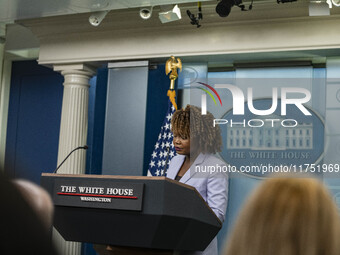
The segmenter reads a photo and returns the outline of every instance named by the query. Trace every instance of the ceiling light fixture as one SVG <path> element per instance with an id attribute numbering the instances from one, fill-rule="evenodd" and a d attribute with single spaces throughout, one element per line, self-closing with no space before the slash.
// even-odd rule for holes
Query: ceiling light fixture
<path id="1" fill-rule="evenodd" d="M 277 0 L 278 5 L 279 4 L 282 3 L 295 2 L 298 0 Z"/>
<path id="2" fill-rule="evenodd" d="M 141 18 L 145 20 L 149 19 L 152 15 L 152 13 L 153 7 L 148 8 L 144 7 L 145 8 L 141 8 L 139 13 Z"/>
<path id="3" fill-rule="evenodd" d="M 314 1 L 310 1 L 309 6 L 309 16 L 326 16 L 330 15 L 330 11 L 328 3 L 326 1 L 322 1 L 318 0 L 316 1 L 312 0 Z"/>
<path id="4" fill-rule="evenodd" d="M 217 4 L 216 9 L 216 13 L 221 17 L 226 17 L 230 14 L 232 6 L 236 6 L 242 9 L 240 10 L 243 11 L 248 11 L 252 10 L 253 4 L 253 0 L 251 2 L 247 10 L 244 4 L 242 4 L 242 0 L 222 0 Z"/>
<path id="5" fill-rule="evenodd" d="M 227 17 L 230 13 L 231 12 L 231 8 L 235 5 L 235 1 L 233 0 L 222 0 L 217 4 L 216 9 L 216 13 L 221 17 Z"/>
<path id="6" fill-rule="evenodd" d="M 181 17 L 181 12 L 179 7 L 177 6 L 179 5 L 175 5 L 171 10 L 162 12 L 159 12 L 159 18 L 162 23 L 172 22 L 173 21 L 179 20 L 183 17 Z"/>
<path id="7" fill-rule="evenodd" d="M 99 11 L 101 12 L 96 12 L 92 13 L 90 17 L 89 18 L 89 22 L 92 26 L 96 26 L 100 25 L 100 24 L 105 17 L 109 11 Z"/>
<path id="8" fill-rule="evenodd" d="M 340 7 L 340 0 L 332 0 L 332 4 L 335 6 Z"/>

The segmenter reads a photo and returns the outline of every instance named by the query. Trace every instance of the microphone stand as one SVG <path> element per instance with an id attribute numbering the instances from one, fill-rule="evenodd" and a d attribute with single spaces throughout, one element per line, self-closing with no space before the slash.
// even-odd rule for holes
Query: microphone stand
<path id="1" fill-rule="evenodd" d="M 82 149 L 87 150 L 88 148 L 88 146 L 86 145 L 84 146 L 80 146 L 72 150 L 65 158 L 58 166 L 54 171 L 53 173 L 57 173 L 57 171 L 63 164 L 73 152 L 79 149 Z"/>

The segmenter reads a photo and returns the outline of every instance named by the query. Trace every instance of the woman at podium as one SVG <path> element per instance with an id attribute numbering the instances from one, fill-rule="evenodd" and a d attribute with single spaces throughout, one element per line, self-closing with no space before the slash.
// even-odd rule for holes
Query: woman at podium
<path id="1" fill-rule="evenodd" d="M 185 109 L 177 110 L 174 114 L 171 121 L 173 136 L 173 142 L 177 155 L 171 160 L 167 174 L 167 177 L 194 187 L 200 194 L 221 221 L 224 221 L 227 204 L 228 179 L 226 174 L 221 171 L 207 171 L 213 169 L 226 169 L 225 163 L 213 155 L 217 152 L 221 151 L 222 141 L 219 126 L 213 127 L 213 115 L 209 112 L 205 115 L 201 115 L 201 109 L 195 106 L 189 105 Z M 214 255 L 218 255 L 217 242 L 216 236 L 203 252 L 179 252 L 179 254 Z"/>

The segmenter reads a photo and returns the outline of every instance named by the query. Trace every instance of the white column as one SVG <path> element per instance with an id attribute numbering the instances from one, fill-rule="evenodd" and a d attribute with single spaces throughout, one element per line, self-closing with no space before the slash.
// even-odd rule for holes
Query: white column
<path id="1" fill-rule="evenodd" d="M 76 64 L 72 65 L 54 65 L 54 71 L 60 71 L 64 78 L 64 87 L 60 131 L 58 157 L 58 161 L 57 165 L 59 165 L 71 151 L 77 147 L 86 145 L 87 141 L 88 117 L 89 83 L 89 79 L 94 75 L 95 71 L 94 69 L 83 64 Z M 75 151 L 64 163 L 59 169 L 57 173 L 78 174 L 85 174 L 86 151 L 81 149 L 82 150 Z M 59 250 L 60 254 L 67 255 L 81 255 L 81 243 L 73 242 L 66 242 L 59 233 L 55 230 L 53 234 L 53 238 L 56 246 Z"/>
<path id="2" fill-rule="evenodd" d="M 87 141 L 88 117 L 89 84 L 89 80 L 93 75 L 95 73 L 93 69 L 81 64 L 77 65 L 66 65 L 54 66 L 54 71 L 60 71 L 64 77 L 64 87 L 60 131 L 58 157 L 58 166 L 71 151 L 77 147 L 86 145 Z M 77 150 L 63 164 L 58 171 L 58 173 L 79 174 L 84 174 L 85 172 L 86 150 Z"/>

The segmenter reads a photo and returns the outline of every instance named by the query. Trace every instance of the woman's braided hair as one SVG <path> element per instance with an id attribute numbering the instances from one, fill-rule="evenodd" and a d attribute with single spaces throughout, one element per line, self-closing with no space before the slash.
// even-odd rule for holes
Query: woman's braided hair
<path id="1" fill-rule="evenodd" d="M 213 126 L 214 116 L 209 112 L 205 115 L 201 115 L 201 108 L 191 105 L 187 105 L 185 109 L 178 110 L 173 114 L 171 124 L 171 129 L 173 133 L 178 135 L 185 139 L 190 138 L 192 145 L 193 143 L 197 146 L 197 150 L 202 153 L 213 153 L 220 152 L 222 147 L 222 140 L 219 126 Z"/>

